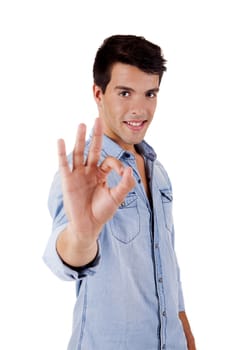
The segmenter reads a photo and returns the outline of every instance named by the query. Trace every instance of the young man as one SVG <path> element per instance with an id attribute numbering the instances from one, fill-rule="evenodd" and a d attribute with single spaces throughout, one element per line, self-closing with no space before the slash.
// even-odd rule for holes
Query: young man
<path id="1" fill-rule="evenodd" d="M 54 273 L 63 279 L 76 281 L 77 291 L 77 300 L 74 312 L 73 330 L 68 349 L 73 350 L 195 350 L 194 339 L 185 312 L 179 270 L 174 249 L 174 231 L 172 217 L 172 194 L 171 185 L 166 172 L 157 159 L 155 152 L 143 139 L 153 118 L 157 103 L 157 97 L 162 76 L 165 69 L 165 62 L 160 47 L 140 37 L 129 35 L 116 35 L 106 39 L 97 52 L 93 68 L 94 82 L 93 91 L 99 114 L 89 140 L 85 142 L 85 124 L 79 124 L 73 153 L 67 159 L 64 140 L 58 140 L 58 148 L 60 171 L 55 178 L 50 192 L 49 205 L 53 221 L 53 230 L 44 255 L 44 260 Z"/>

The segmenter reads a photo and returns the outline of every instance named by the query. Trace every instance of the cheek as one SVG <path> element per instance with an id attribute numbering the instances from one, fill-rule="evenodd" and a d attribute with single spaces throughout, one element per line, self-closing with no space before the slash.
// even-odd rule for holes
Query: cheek
<path id="1" fill-rule="evenodd" d="M 151 117 L 153 117 L 154 114 L 157 106 L 157 101 L 153 104 L 154 105 L 149 108 L 148 112 Z"/>
<path id="2" fill-rule="evenodd" d="M 107 100 L 106 107 L 106 111 L 108 111 L 109 116 L 112 118 L 114 118 L 114 116 L 118 115 L 120 111 L 121 107 L 119 103 L 117 103 L 113 97 L 111 100 Z"/>
<path id="3" fill-rule="evenodd" d="M 122 105 L 118 103 L 119 104 L 115 104 L 111 106 L 111 118 L 115 120 L 116 122 L 121 120 L 124 115 L 125 115 L 127 111 Z"/>

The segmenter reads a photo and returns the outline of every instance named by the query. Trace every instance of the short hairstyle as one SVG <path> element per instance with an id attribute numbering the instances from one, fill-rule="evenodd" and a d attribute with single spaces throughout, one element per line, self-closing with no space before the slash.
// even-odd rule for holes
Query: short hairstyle
<path id="1" fill-rule="evenodd" d="M 100 87 L 104 94 L 111 77 L 112 66 L 118 62 L 135 66 L 146 73 L 159 75 L 159 82 L 161 82 L 163 73 L 166 69 L 165 65 L 166 61 L 163 56 L 161 48 L 157 45 L 147 40 L 143 36 L 127 35 L 114 35 L 105 39 L 97 51 L 93 66 L 93 73 L 94 83 Z"/>

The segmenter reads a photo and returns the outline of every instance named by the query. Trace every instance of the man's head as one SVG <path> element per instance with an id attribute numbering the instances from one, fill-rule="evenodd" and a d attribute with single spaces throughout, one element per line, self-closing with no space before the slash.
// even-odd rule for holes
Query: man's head
<path id="1" fill-rule="evenodd" d="M 140 36 L 130 35 L 116 35 L 106 38 L 98 50 L 95 59 L 93 67 L 93 71 L 94 83 L 100 87 L 101 87 L 103 93 L 105 93 L 106 88 L 111 78 L 111 73 L 113 65 L 118 62 L 134 66 L 146 73 L 157 74 L 159 77 L 159 82 L 161 81 L 163 73 L 166 69 L 165 64 L 166 62 L 164 58 L 160 47 Z"/>
<path id="2" fill-rule="evenodd" d="M 133 152 L 135 150 L 134 145 L 140 143 L 143 139 L 149 126 L 152 121 L 157 104 L 157 96 L 162 76 L 165 69 L 165 61 L 162 55 L 161 50 L 158 46 L 145 40 L 144 38 L 130 35 L 118 35 L 107 38 L 97 52 L 93 68 L 94 80 L 93 93 L 104 128 L 104 133 L 123 148 Z"/>

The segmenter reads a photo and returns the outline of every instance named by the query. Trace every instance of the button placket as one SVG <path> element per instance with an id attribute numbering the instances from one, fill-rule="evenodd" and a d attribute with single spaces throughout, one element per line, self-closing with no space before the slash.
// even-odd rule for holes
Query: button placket
<path id="1" fill-rule="evenodd" d="M 165 341 L 166 335 L 165 336 L 166 324 L 166 313 L 165 309 L 166 309 L 164 297 L 163 284 L 163 279 L 162 272 L 160 266 L 160 255 L 159 244 L 155 242 L 154 247 L 155 247 L 154 252 L 156 271 L 157 271 L 156 276 L 157 274 L 156 282 L 158 294 L 158 300 L 160 307 L 160 331 L 161 349 L 163 349 L 163 345 L 165 345 Z"/>

